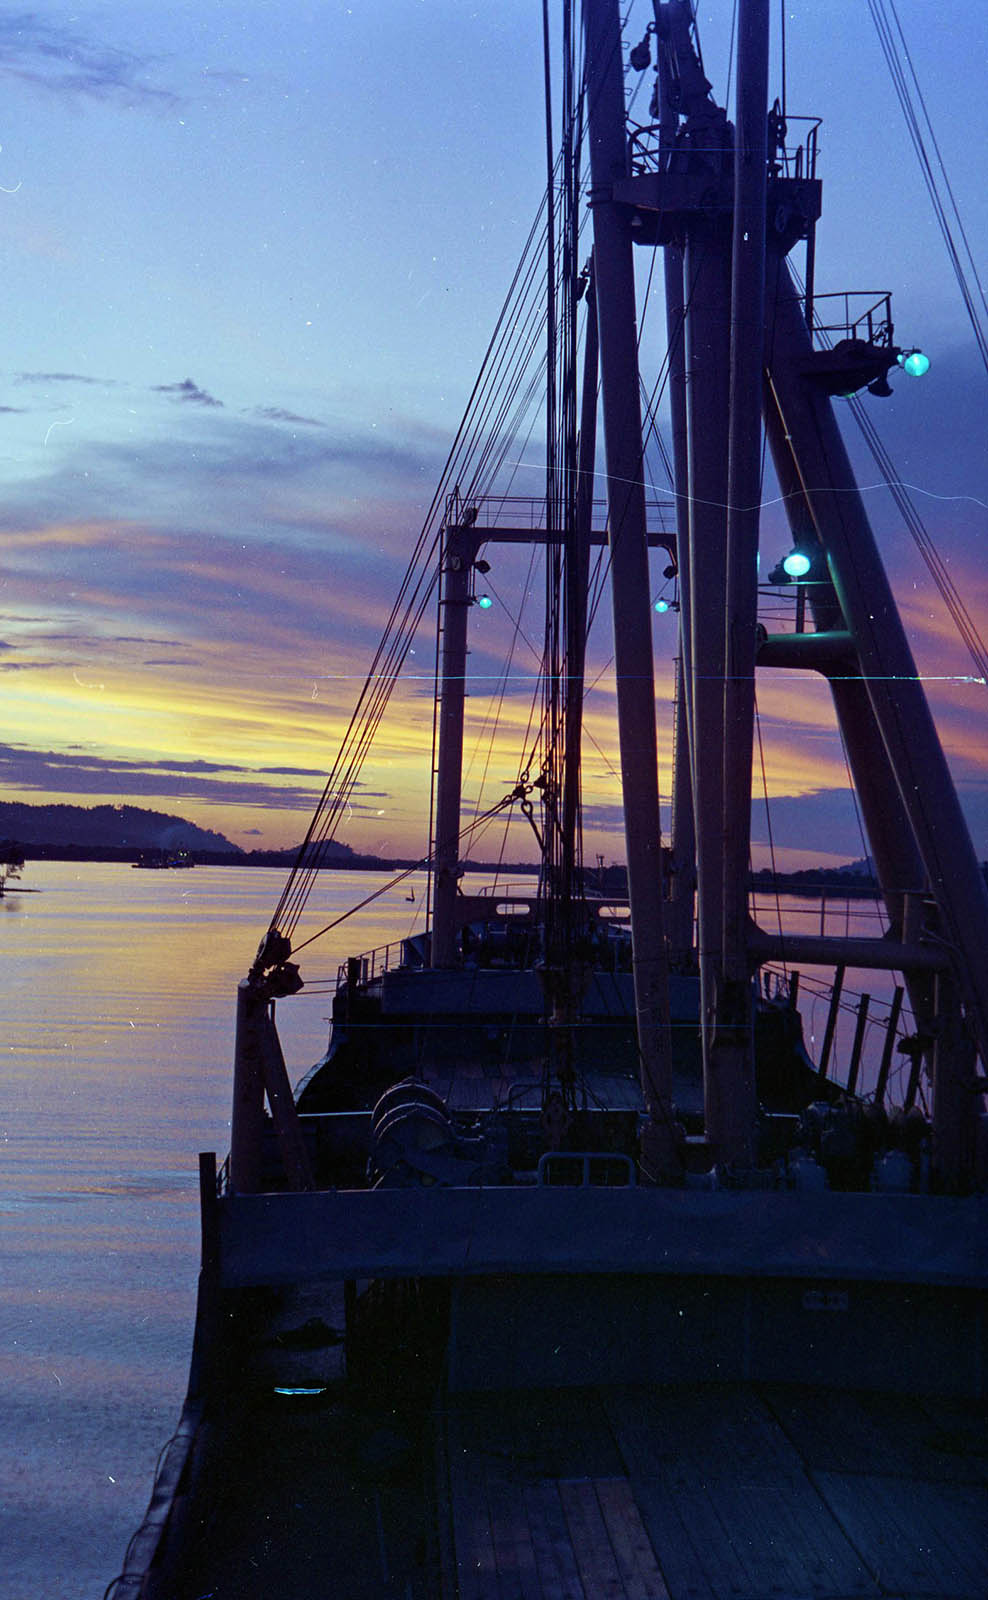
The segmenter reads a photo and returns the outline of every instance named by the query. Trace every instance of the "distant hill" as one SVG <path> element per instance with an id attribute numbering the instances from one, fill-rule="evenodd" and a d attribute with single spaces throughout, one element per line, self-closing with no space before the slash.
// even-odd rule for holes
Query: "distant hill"
<path id="1" fill-rule="evenodd" d="M 845 875 L 855 877 L 874 878 L 875 874 L 874 861 L 870 855 L 835 869 L 837 875 Z"/>
<path id="2" fill-rule="evenodd" d="M 394 864 L 389 861 L 382 861 L 378 858 L 356 855 L 351 847 L 337 841 L 325 840 L 319 847 L 322 864 L 328 867 L 362 867 L 371 865 L 384 867 Z M 301 846 L 295 845 L 282 849 L 254 849 L 244 855 L 242 864 L 283 867 L 293 866 Z"/>
<path id="3" fill-rule="evenodd" d="M 127 805 L 100 805 L 92 808 L 65 804 L 39 805 L 0 801 L 0 835 L 17 841 L 31 851 L 41 847 L 71 847 L 89 850 L 110 849 L 117 851 L 168 850 L 203 851 L 238 856 L 243 852 L 220 833 L 200 828 L 176 816 Z"/>

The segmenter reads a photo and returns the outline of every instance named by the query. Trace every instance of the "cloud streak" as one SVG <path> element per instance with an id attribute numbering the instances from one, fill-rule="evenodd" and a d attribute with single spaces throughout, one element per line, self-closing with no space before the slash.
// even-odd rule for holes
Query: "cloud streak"
<path id="1" fill-rule="evenodd" d="M 153 58 L 121 49 L 85 35 L 36 11 L 21 11 L 0 17 L 0 73 L 47 92 L 82 99 L 164 108 L 177 104 L 177 94 L 151 78 L 158 65 Z"/>
<path id="2" fill-rule="evenodd" d="M 106 387 L 111 385 L 114 381 L 76 373 L 52 372 L 21 372 L 16 375 L 19 383 L 38 384 L 44 384 L 67 383 Z"/>
<path id="3" fill-rule="evenodd" d="M 322 428 L 327 425 L 318 419 L 298 414 L 290 410 L 277 406 L 271 406 L 254 407 L 253 414 L 265 420 L 309 427 Z"/>
<path id="4" fill-rule="evenodd" d="M 216 408 L 222 407 L 223 403 L 203 389 L 189 377 L 181 381 L 170 384 L 153 386 L 154 392 L 168 395 L 178 401 Z"/>
<path id="5" fill-rule="evenodd" d="M 186 761 L 167 759 L 145 762 L 100 756 L 16 747 L 0 744 L 0 783 L 10 790 L 50 794 L 95 795 L 181 801 L 193 799 L 216 805 L 253 806 L 267 809 L 310 812 L 324 777 L 318 770 L 301 767 L 250 767 L 196 759 Z M 312 778 L 311 784 L 271 782 L 276 777 Z"/>

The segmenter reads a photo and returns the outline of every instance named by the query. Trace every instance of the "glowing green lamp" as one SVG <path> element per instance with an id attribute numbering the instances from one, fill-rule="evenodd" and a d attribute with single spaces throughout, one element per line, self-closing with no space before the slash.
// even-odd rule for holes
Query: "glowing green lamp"
<path id="1" fill-rule="evenodd" d="M 931 364 L 929 357 L 920 350 L 916 349 L 908 352 L 900 351 L 896 359 L 898 363 L 906 374 L 915 377 L 922 377 L 929 371 Z"/>
<path id="2" fill-rule="evenodd" d="M 670 605 L 668 601 L 664 599 L 657 599 L 654 604 L 654 610 L 660 614 L 668 612 L 670 608 Z"/>
<path id="3" fill-rule="evenodd" d="M 784 559 L 782 563 L 784 572 L 791 578 L 797 580 L 805 576 L 810 571 L 811 563 L 810 557 L 800 550 L 794 548 Z"/>
<path id="4" fill-rule="evenodd" d="M 483 595 L 478 598 L 477 603 L 481 609 L 486 610 L 491 608 L 493 604 L 493 600 L 487 595 Z"/>

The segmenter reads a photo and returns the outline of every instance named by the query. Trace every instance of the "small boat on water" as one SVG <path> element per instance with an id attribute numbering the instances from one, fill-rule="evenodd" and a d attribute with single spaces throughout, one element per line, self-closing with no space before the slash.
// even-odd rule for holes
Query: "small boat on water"
<path id="1" fill-rule="evenodd" d="M 188 1399 L 111 1599 L 633 1597 L 639 1600 L 983 1599 L 988 1568 L 988 1457 L 985 1452 L 987 1232 L 988 893 L 837 423 L 833 397 L 890 392 L 889 375 L 921 369 L 920 352 L 895 345 L 888 297 L 840 295 L 840 325 L 813 282 L 820 203 L 816 125 L 768 102 L 768 5 L 740 0 L 734 122 L 712 95 L 687 0 L 658 0 L 644 37 L 626 48 L 617 0 L 586 0 L 581 44 L 574 7 L 563 7 L 562 131 L 545 208 L 514 286 L 532 284 L 536 249 L 545 259 L 546 489 L 537 506 L 498 486 L 526 377 L 517 352 L 518 304 L 510 298 L 464 426 L 320 809 L 238 997 L 231 1154 L 200 1157 L 203 1257 Z M 300 988 L 306 897 L 431 591 L 439 598 L 436 775 L 425 928 L 344 963 L 335 986 L 330 1048 L 293 1092 L 275 1014 Z M 773 932 L 754 917 L 749 869 L 756 674 L 809 668 L 828 683 L 885 909 L 881 935 Z M 526 753 L 504 799 L 465 822 L 462 790 L 468 628 L 497 548 L 537 546 L 547 568 L 543 670 Z M 580 843 L 582 722 L 595 555 L 607 550 L 627 862 L 626 895 L 583 866 Z M 675 516 L 647 502 L 644 464 L 655 403 L 640 371 L 634 262 L 663 252 Z M 495 881 L 487 895 L 463 893 L 463 861 L 478 829 L 515 810 L 538 836 L 542 865 L 535 890 Z M 672 834 L 661 836 L 652 623 L 656 603 L 679 613 Z M 870 1002 L 860 999 L 842 1081 L 828 1070 L 849 972 L 895 975 L 872 1069 L 862 1062 Z M 761 580 L 757 562 L 763 445 L 770 452 L 790 523 L 793 551 Z M 804 1049 L 796 971 L 833 971 L 819 1060 Z M 653 84 L 648 124 L 628 124 L 624 61 Z M 596 449 L 598 389 L 606 466 Z"/>
<path id="2" fill-rule="evenodd" d="M 155 848 L 142 851 L 138 859 L 131 863 L 132 868 L 148 870 L 180 870 L 193 868 L 196 864 L 187 851 L 170 851 L 163 848 Z"/>

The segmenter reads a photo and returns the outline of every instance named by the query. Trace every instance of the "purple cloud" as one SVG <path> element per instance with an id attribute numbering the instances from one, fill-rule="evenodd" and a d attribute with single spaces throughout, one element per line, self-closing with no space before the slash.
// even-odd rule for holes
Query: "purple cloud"
<path id="1" fill-rule="evenodd" d="M 217 399 L 201 388 L 190 377 L 184 380 L 173 384 L 153 386 L 155 392 L 167 394 L 182 402 L 189 402 L 210 407 L 221 407 L 223 402 Z"/>

